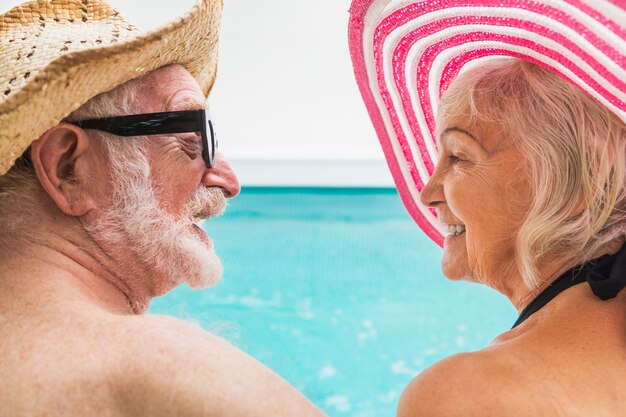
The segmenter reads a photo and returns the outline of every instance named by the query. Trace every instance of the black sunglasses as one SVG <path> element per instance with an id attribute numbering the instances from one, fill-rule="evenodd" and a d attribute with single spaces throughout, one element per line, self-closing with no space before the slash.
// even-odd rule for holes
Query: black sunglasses
<path id="1" fill-rule="evenodd" d="M 208 169 L 214 166 L 217 141 L 212 122 L 206 109 L 198 110 L 190 110 L 152 113 L 129 115 L 74 121 L 69 123 L 85 129 L 94 129 L 125 137 L 196 132 L 201 133 L 202 143 L 202 157 Z"/>

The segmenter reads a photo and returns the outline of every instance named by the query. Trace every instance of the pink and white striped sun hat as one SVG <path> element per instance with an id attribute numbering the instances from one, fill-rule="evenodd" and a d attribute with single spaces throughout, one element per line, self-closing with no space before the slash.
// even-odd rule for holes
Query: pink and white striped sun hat
<path id="1" fill-rule="evenodd" d="M 626 121 L 626 0 L 353 0 L 350 12 L 349 43 L 356 78 L 400 195 L 408 211 L 425 233 L 439 245 L 443 244 L 443 234 L 434 211 L 421 205 L 418 196 L 435 169 L 438 151 L 434 134 L 437 102 L 460 70 L 481 65 L 485 60 L 500 56 L 514 57 L 536 63 L 553 71 L 579 87 Z"/>

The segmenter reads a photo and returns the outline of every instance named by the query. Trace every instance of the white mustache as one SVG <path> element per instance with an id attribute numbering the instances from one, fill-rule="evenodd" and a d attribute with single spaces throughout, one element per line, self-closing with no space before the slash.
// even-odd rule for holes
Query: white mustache
<path id="1" fill-rule="evenodd" d="M 221 215 L 225 210 L 227 203 L 222 189 L 218 187 L 213 187 L 209 188 L 205 187 L 200 187 L 183 207 L 184 218 L 188 218 L 194 221 L 215 217 Z"/>

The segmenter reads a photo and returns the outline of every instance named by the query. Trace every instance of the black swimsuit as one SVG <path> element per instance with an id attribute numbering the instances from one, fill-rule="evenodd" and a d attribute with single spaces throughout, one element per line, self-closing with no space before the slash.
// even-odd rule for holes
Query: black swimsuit
<path id="1" fill-rule="evenodd" d="M 563 274 L 541 293 L 523 310 L 512 328 L 516 327 L 544 306 L 561 292 L 575 285 L 585 282 L 589 284 L 594 294 L 602 300 L 607 300 L 615 297 L 626 285 L 626 245 L 624 245 L 620 251 L 612 255 L 606 255 L 573 268 Z"/>

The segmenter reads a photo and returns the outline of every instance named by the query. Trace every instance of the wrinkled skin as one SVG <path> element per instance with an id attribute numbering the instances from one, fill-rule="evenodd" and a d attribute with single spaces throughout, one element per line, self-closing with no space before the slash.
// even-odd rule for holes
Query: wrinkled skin
<path id="1" fill-rule="evenodd" d="M 423 190 L 420 197 L 424 204 L 436 209 L 443 224 L 464 224 L 467 230 L 463 235 L 445 240 L 442 270 L 447 277 L 453 279 L 465 279 L 475 282 L 484 282 L 498 288 L 501 292 L 512 291 L 503 287 L 502 277 L 512 274 L 515 270 L 513 254 L 514 250 L 514 231 L 518 229 L 530 204 L 531 198 L 530 187 L 522 169 L 523 153 L 518 147 L 501 138 L 501 129 L 495 124 L 480 123 L 475 125 L 467 125 L 462 118 L 451 118 L 443 122 L 440 144 L 441 155 L 434 174 Z"/>
<path id="2" fill-rule="evenodd" d="M 626 290 L 610 301 L 602 301 L 593 295 L 588 285 L 582 284 L 567 289 L 519 326 L 497 337 L 488 348 L 476 352 L 464 353 L 445 358 L 417 376 L 405 390 L 398 408 L 398 417 L 541 416 L 626 416 L 626 404 L 622 399 L 626 380 Z M 440 157 L 435 173 L 420 195 L 422 203 L 437 210 L 439 218 L 444 223 L 466 225 L 466 232 L 445 241 L 442 269 L 447 278 L 483 283 L 506 295 L 520 312 L 547 285 L 573 265 L 561 265 L 557 256 L 539 267 L 543 286 L 534 292 L 527 289 L 515 267 L 514 239 L 531 201 L 531 192 L 522 149 L 506 140 L 506 136 L 498 126 L 483 123 L 469 124 L 462 117 L 444 119 L 441 126 Z M 615 253 L 620 247 L 608 248 L 606 253 Z"/>
<path id="3" fill-rule="evenodd" d="M 194 325 L 167 317 L 143 314 L 151 298 L 171 290 L 176 283 L 152 270 L 126 247 L 107 248 L 97 244 L 83 227 L 98 220 L 110 203 L 110 164 L 98 139 L 73 126 L 63 123 L 49 131 L 33 144 L 32 155 L 41 187 L 38 223 L 31 226 L 43 231 L 38 240 L 28 240 L 0 250 L 0 416 L 140 416 L 278 416 L 321 416 L 319 410 L 273 372 L 226 342 Z M 219 154 L 215 168 L 207 169 L 195 146 L 174 135 L 164 136 L 150 140 L 148 156 L 151 163 L 156 197 L 162 207 L 175 219 L 181 216 L 184 205 L 199 187 L 218 187 L 227 199 L 239 193 L 238 180 L 226 160 Z M 147 75 L 149 88 L 141 92 L 143 112 L 205 107 L 205 100 L 195 80 L 179 65 L 159 69 Z M 211 241 L 205 236 L 208 251 L 212 251 Z"/>

